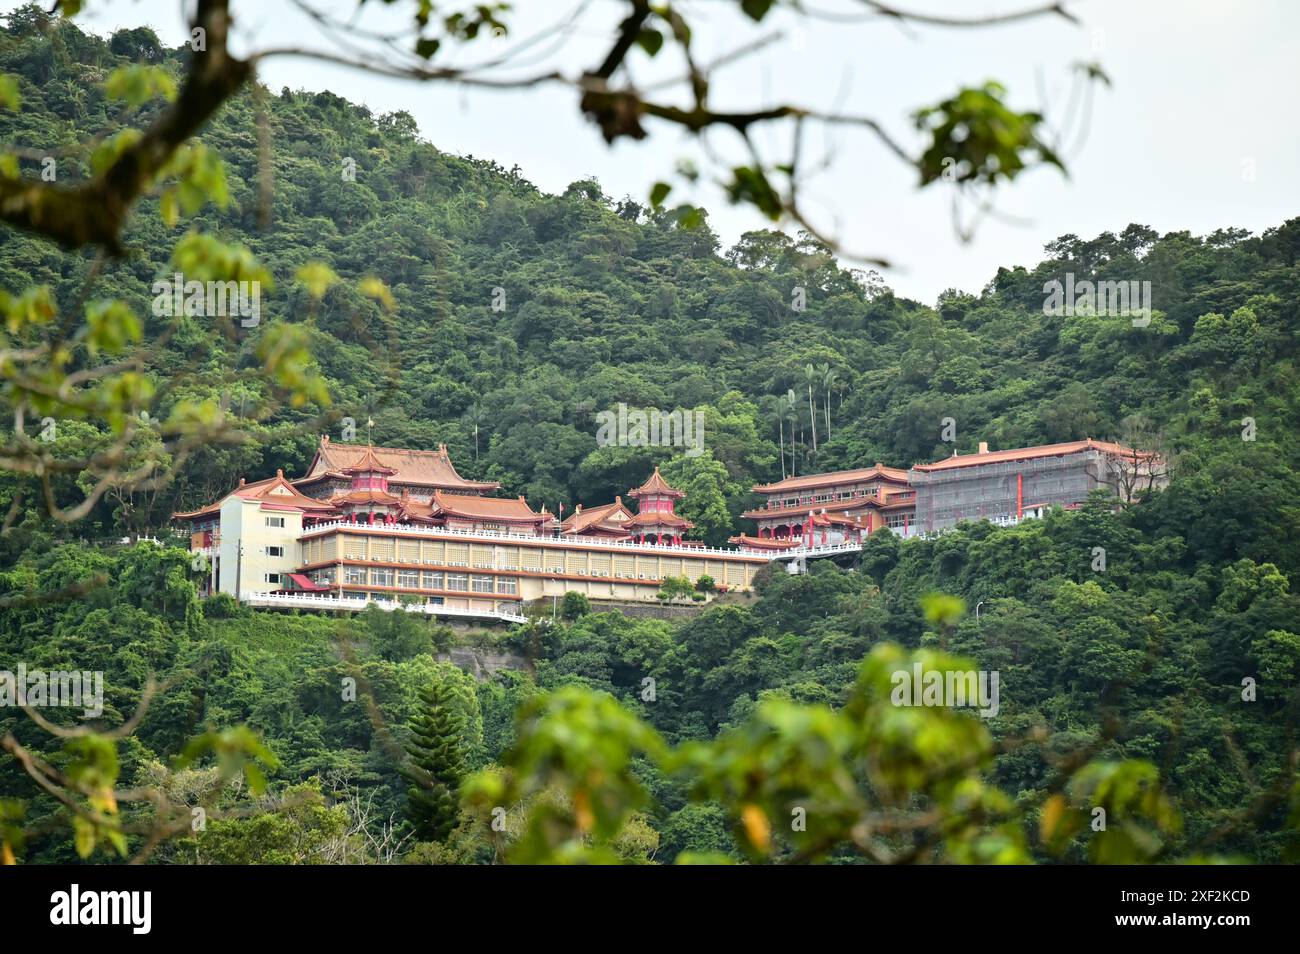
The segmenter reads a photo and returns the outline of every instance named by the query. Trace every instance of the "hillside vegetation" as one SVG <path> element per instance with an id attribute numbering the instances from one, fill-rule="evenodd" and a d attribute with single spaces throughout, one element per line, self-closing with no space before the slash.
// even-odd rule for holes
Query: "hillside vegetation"
<path id="1" fill-rule="evenodd" d="M 1167 860 L 1205 853 L 1275 862 L 1296 849 L 1292 756 L 1300 665 L 1300 380 L 1297 376 L 1300 218 L 1256 237 L 1230 228 L 1201 237 L 1128 225 L 1089 240 L 1063 235 L 1034 268 L 1002 268 L 977 295 L 950 291 L 932 307 L 893 296 L 879 277 L 845 268 L 820 244 L 761 230 L 724 250 L 706 224 L 690 230 L 581 180 L 556 197 L 535 189 L 520 170 L 439 152 L 403 113 L 377 116 L 332 94 L 286 90 L 233 100 L 201 137 L 224 161 L 230 205 L 197 214 L 198 228 L 246 245 L 274 277 L 260 325 L 211 343 L 184 322 L 152 359 L 162 418 L 173 401 L 216 398 L 256 419 L 254 443 L 207 446 L 161 487 L 107 494 L 84 521 L 67 528 L 40 515 L 33 479 L 0 471 L 0 511 L 13 513 L 0 545 L 0 661 L 105 671 L 110 720 L 128 717 L 152 673 L 174 680 L 113 758 L 111 778 L 166 786 L 180 805 L 208 796 L 245 812 L 157 850 L 170 861 L 383 860 L 362 832 L 409 829 L 404 747 L 430 678 L 454 684 L 469 778 L 458 826 L 447 841 L 404 844 L 412 860 L 775 858 Z M 118 550 L 88 541 L 164 528 L 172 511 L 210 502 L 244 477 L 302 473 L 316 443 L 315 408 L 280 405 L 249 375 L 261 336 L 278 323 L 304 327 L 337 415 L 372 424 L 375 444 L 449 448 L 463 476 L 495 479 L 536 506 L 603 502 L 639 483 L 656 463 L 689 495 L 681 509 L 713 543 L 736 531 L 753 482 L 880 461 L 898 466 L 974 450 L 1101 436 L 1159 449 L 1173 462 L 1170 488 L 1118 513 L 1102 502 L 1005 530 L 974 523 L 924 542 L 873 534 L 858 564 L 764 578 L 754 605 L 716 607 L 681 625 L 590 611 L 475 639 L 528 655 L 536 669 L 476 683 L 432 657 L 456 636 L 431 624 L 372 612 L 351 621 L 254 613 L 194 595 L 188 554 L 147 544 Z M 125 107 L 102 94 L 104 76 L 137 58 L 178 66 L 145 30 L 103 41 L 66 23 L 46 35 L 14 18 L 0 41 L 0 70 L 21 77 L 22 111 L 0 113 L 0 135 L 33 151 L 65 149 L 59 175 L 83 175 L 90 159 L 72 147 L 121 122 Z M 1001 713 L 988 722 L 950 711 L 888 709 L 888 670 L 899 665 L 945 666 L 950 654 L 1002 675 Z M 150 341 L 161 331 L 150 293 L 186 226 L 166 227 L 154 198 L 139 207 L 126 239 L 134 253 L 98 268 L 95 291 L 132 304 Z M 706 452 L 597 446 L 595 413 L 618 406 L 703 409 Z M 245 724 L 264 740 L 271 801 L 254 801 L 244 784 L 172 761 L 196 732 Z M 1151 283 L 1156 314 L 1145 328 L 1124 317 L 1043 315 L 1044 283 L 1064 275 Z M 61 305 L 77 302 L 95 263 L 9 230 L 0 232 L 0 289 L 48 284 Z M 9 760 L 0 766 L 0 833 L 18 801 L 38 832 L 27 840 L 28 860 L 70 860 L 75 846 L 45 823 L 63 812 Z M 924 836 L 884 825 L 861 842 L 852 823 L 875 810 L 915 814 L 932 805 L 944 820 Z M 55 763 L 75 757 L 11 711 L 0 726 Z M 92 423 L 60 421 L 56 445 L 71 457 L 105 438 Z M 346 279 L 316 301 L 294 274 L 316 260 Z M 340 704 L 340 681 L 358 675 L 374 707 Z M 25 599 L 94 578 L 102 583 L 74 600 Z M 385 281 L 392 309 L 353 290 L 368 275 Z M 1086 825 L 1098 804 L 1114 821 L 1100 837 Z M 504 833 L 485 824 L 500 805 L 512 806 Z M 956 446 L 939 441 L 944 417 L 957 421 Z M 809 827 L 783 833 L 800 807 Z M 157 452 L 146 428 L 134 452 Z"/>

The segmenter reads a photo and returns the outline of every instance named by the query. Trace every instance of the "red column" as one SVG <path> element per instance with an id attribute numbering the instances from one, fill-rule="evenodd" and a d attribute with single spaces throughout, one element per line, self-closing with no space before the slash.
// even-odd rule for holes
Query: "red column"
<path id="1" fill-rule="evenodd" d="M 1023 477 L 1022 473 L 1017 473 L 1017 521 L 1021 520 L 1023 516 Z"/>

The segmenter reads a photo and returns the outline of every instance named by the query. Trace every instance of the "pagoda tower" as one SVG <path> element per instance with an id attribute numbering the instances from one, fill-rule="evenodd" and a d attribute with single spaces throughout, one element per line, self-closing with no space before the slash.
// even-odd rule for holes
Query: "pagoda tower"
<path id="1" fill-rule="evenodd" d="M 693 527 L 693 523 L 675 514 L 674 510 L 676 501 L 684 498 L 685 493 L 670 486 L 656 467 L 651 477 L 642 486 L 629 491 L 628 496 L 637 501 L 638 513 L 634 518 L 624 524 L 638 543 L 681 545 L 683 532 Z"/>
<path id="2" fill-rule="evenodd" d="M 374 452 L 373 446 L 368 445 L 366 451 L 356 464 L 341 471 L 350 478 L 351 484 L 349 492 L 332 497 L 331 503 L 353 522 L 394 524 L 403 508 L 403 501 L 389 492 L 388 481 L 397 471 L 381 463 Z"/>

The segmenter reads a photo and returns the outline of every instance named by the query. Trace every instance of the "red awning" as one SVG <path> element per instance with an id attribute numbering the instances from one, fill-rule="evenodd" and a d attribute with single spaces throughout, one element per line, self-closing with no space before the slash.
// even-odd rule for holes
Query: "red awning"
<path id="1" fill-rule="evenodd" d="M 289 573 L 289 577 L 300 589 L 312 591 L 325 591 L 330 589 L 326 586 L 316 583 L 303 574 L 293 573 Z"/>

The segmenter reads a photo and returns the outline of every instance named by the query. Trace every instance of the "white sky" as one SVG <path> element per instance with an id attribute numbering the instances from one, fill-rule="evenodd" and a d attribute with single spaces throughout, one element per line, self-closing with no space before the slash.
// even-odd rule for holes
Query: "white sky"
<path id="1" fill-rule="evenodd" d="M 954 233 L 950 194 L 935 186 L 918 191 L 913 173 L 865 133 L 842 131 L 808 140 L 830 163 L 804 190 L 805 204 L 823 230 L 839 235 L 846 250 L 888 258 L 896 265 L 884 277 L 899 293 L 931 303 L 945 287 L 977 292 L 1001 266 L 1036 263 L 1044 243 L 1066 232 L 1087 238 L 1137 221 L 1162 232 L 1240 227 L 1257 232 L 1300 213 L 1300 129 L 1285 109 L 1300 88 L 1300 59 L 1293 47 L 1300 30 L 1300 4 L 1286 0 L 1082 0 L 1068 4 L 1084 26 L 1051 17 L 1006 26 L 966 29 L 797 20 L 785 13 L 756 29 L 720 0 L 686 0 L 703 63 L 762 34 L 784 29 L 781 41 L 715 76 L 715 107 L 749 107 L 782 101 L 876 118 L 913 150 L 909 113 L 966 86 L 996 78 L 1008 87 L 1011 106 L 1064 116 L 1075 61 L 1098 60 L 1114 81 L 1113 88 L 1096 87 L 1087 141 L 1066 153 L 1069 180 L 1049 168 L 1033 172 L 997 197 L 998 218 L 984 218 L 972 242 L 964 243 Z M 645 199 L 652 182 L 668 175 L 680 157 L 701 157 L 698 145 L 671 128 L 652 124 L 650 139 L 610 149 L 579 113 L 573 91 L 557 87 L 528 91 L 486 92 L 379 77 L 306 59 L 278 58 L 267 61 L 260 76 L 271 88 L 327 89 L 381 113 L 403 108 L 416 117 L 424 136 L 442 150 L 517 165 L 541 189 L 557 193 L 573 180 L 595 175 L 609 196 Z M 240 51 L 288 46 L 330 47 L 310 20 L 285 0 L 234 0 Z M 595 65 L 621 9 L 608 0 L 592 0 L 589 11 L 565 43 L 532 49 L 530 73 L 550 64 L 572 74 Z M 148 23 L 171 46 L 186 37 L 177 0 L 93 0 L 77 22 L 99 33 Z M 577 7 L 577 0 L 519 0 L 510 16 L 511 37 L 472 45 L 467 60 L 505 49 Z M 729 206 L 712 185 L 686 195 L 680 185 L 670 201 L 690 198 L 708 207 L 713 226 L 728 246 L 745 230 L 768 226 L 755 210 Z M 904 9 L 972 16 L 1024 9 L 1042 0 L 895 0 Z M 410 0 L 392 11 L 371 0 L 360 22 L 380 28 L 409 23 Z M 649 62 L 633 59 L 637 81 L 674 73 L 671 62 Z M 806 8 L 853 13 L 853 0 L 806 0 Z M 354 0 L 310 0 L 316 7 L 352 16 Z M 724 156 L 738 155 L 721 132 L 712 145 Z M 783 143 L 775 134 L 762 140 L 770 148 Z"/>

